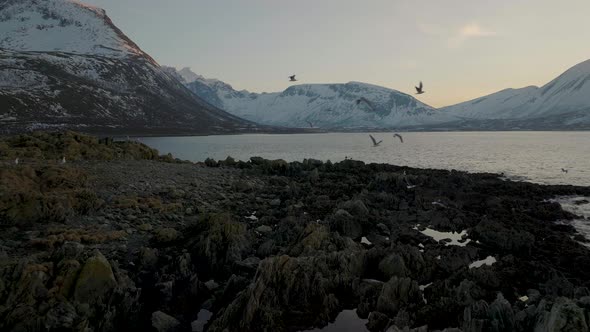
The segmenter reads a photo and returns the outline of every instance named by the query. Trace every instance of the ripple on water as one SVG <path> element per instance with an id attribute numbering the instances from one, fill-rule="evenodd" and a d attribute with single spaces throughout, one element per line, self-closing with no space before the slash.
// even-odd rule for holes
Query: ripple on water
<path id="1" fill-rule="evenodd" d="M 564 196 L 551 200 L 557 202 L 561 205 L 564 210 L 574 214 L 580 217 L 571 221 L 572 226 L 582 235 L 588 240 L 590 241 L 590 197 L 576 196 Z M 590 248 L 590 243 L 581 243 L 584 245 Z"/>

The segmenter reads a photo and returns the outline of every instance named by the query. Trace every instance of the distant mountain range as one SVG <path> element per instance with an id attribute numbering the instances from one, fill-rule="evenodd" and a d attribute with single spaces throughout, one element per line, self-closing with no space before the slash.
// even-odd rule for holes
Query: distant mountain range
<path id="1" fill-rule="evenodd" d="M 533 129 L 590 129 L 590 59 L 571 68 L 555 79 L 541 87 L 532 86 L 519 89 L 508 89 L 470 101 L 447 107 L 441 109 L 441 111 L 460 118 L 462 122 L 482 125 L 512 128 Z"/>
<path id="2" fill-rule="evenodd" d="M 136 134 L 192 134 L 257 130 L 259 126 L 238 118 L 219 109 L 196 96 L 163 69 L 112 23 L 104 10 L 89 6 L 73 0 L 0 0 L 0 119 L 0 131 L 4 133 L 43 128 L 66 128 L 94 132 Z"/>
<path id="3" fill-rule="evenodd" d="M 89 132 L 154 135 L 228 133 L 262 131 L 289 131 L 275 127 L 306 128 L 312 127 L 318 130 L 356 130 L 379 129 L 414 130 L 563 130 L 590 129 L 590 60 L 576 65 L 545 86 L 506 90 L 457 105 L 436 109 L 402 92 L 370 84 L 355 82 L 340 84 L 306 84 L 294 85 L 281 92 L 269 93 L 252 93 L 244 90 L 238 91 L 220 80 L 203 78 L 187 68 L 180 70 L 161 66 L 114 25 L 104 10 L 83 4 L 75 0 L 0 0 L 0 134 L 34 129 L 65 128 Z"/>
<path id="4" fill-rule="evenodd" d="M 295 127 L 305 127 L 310 123 L 318 127 L 331 130 L 362 128 L 441 130 L 579 130 L 590 129 L 590 59 L 573 67 L 543 87 L 528 87 L 520 89 L 509 89 L 470 101 L 438 109 L 429 106 L 404 93 L 379 86 L 355 82 L 343 84 L 312 84 L 294 85 L 282 92 L 270 93 L 251 93 L 245 90 L 237 91 L 228 84 L 216 79 L 207 79 L 186 68 L 177 71 L 170 67 L 166 68 L 198 96 L 210 103 L 235 115 L 259 123 Z"/>
<path id="5" fill-rule="evenodd" d="M 256 94 L 244 90 L 238 91 L 228 84 L 216 79 L 208 79 L 194 73 L 187 68 L 177 71 L 170 67 L 166 68 L 187 86 L 196 95 L 210 103 L 235 115 L 254 122 L 270 125 L 296 127 L 316 127 L 326 129 L 385 128 L 396 128 L 439 125 L 456 121 L 455 117 L 439 112 L 434 108 L 417 100 L 413 96 L 394 90 L 374 85 L 357 82 L 351 82 L 343 84 L 309 84 L 293 85 L 282 92 Z"/>

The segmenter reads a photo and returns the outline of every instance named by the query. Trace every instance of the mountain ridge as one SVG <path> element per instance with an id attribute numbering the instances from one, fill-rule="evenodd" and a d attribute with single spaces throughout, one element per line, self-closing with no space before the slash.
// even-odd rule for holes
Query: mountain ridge
<path id="1" fill-rule="evenodd" d="M 152 134 L 199 134 L 252 131 L 260 130 L 259 126 L 218 109 L 192 93 L 181 83 L 171 76 L 150 56 L 115 26 L 104 10 L 71 0 L 26 0 L 22 1 L 8 0 L 0 3 L 0 28 L 7 32 L 0 37 L 0 103 L 7 106 L 0 110 L 0 123 L 4 132 L 16 132 L 34 129 L 74 129 L 89 132 Z"/>

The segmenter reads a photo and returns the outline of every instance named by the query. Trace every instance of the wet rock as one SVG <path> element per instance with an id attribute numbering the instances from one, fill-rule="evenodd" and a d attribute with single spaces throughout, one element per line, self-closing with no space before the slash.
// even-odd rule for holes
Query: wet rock
<path id="1" fill-rule="evenodd" d="M 151 317 L 152 327 L 159 332 L 169 332 L 178 331 L 179 325 L 180 327 L 180 322 L 175 318 L 161 311 L 153 312 Z"/>

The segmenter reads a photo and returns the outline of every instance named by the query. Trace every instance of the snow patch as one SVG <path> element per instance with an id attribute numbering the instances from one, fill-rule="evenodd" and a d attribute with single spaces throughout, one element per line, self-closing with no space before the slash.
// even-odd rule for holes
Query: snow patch
<path id="1" fill-rule="evenodd" d="M 478 268 L 484 265 L 491 266 L 495 263 L 497 262 L 496 258 L 492 256 L 489 256 L 485 258 L 486 259 L 476 261 L 472 263 L 469 265 L 469 269 L 476 268 Z"/>
<path id="2" fill-rule="evenodd" d="M 429 228 L 424 229 L 421 233 L 432 238 L 438 242 L 442 240 L 452 240 L 449 242 L 445 242 L 445 246 L 453 245 L 457 246 L 461 246 L 463 247 L 470 243 L 472 239 L 463 239 L 469 235 L 465 229 L 459 233 L 453 232 L 442 232 Z M 418 225 L 415 226 L 414 229 L 417 229 Z"/>

